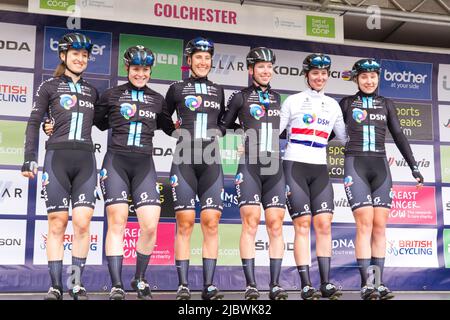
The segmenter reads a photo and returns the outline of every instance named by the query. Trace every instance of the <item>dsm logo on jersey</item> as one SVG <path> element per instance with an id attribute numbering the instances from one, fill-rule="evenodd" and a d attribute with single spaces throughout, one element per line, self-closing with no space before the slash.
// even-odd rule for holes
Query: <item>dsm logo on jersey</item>
<path id="1" fill-rule="evenodd" d="M 422 100 L 431 100 L 432 68 L 432 64 L 428 63 L 423 63 L 409 62 L 390 60 L 382 60 L 381 63 L 380 86 L 380 95 L 392 98 L 402 98 Z"/>
<path id="2" fill-rule="evenodd" d="M 111 64 L 111 56 L 112 34 L 107 32 L 103 32 L 85 31 L 78 31 L 89 37 L 94 45 L 89 60 L 89 64 L 86 72 L 91 73 L 109 75 L 111 70 L 110 66 Z M 44 69 L 52 70 L 59 64 L 58 49 L 58 41 L 64 34 L 69 33 L 74 31 L 69 29 L 50 27 L 45 27 L 44 44 Z"/>

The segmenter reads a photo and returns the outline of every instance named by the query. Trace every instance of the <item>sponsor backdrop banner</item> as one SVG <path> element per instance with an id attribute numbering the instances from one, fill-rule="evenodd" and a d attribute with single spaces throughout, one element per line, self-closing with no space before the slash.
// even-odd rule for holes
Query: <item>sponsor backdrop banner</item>
<path id="1" fill-rule="evenodd" d="M 128 77 L 122 61 L 123 52 L 128 46 L 140 44 L 152 49 L 156 57 L 150 87 L 164 96 L 170 84 L 187 77 L 189 73 L 182 51 L 187 41 L 200 35 L 210 38 L 217 44 L 210 79 L 224 86 L 226 101 L 233 92 L 251 84 L 244 59 L 250 47 L 265 46 L 273 48 L 277 57 L 271 84 L 283 99 L 306 88 L 304 77 L 300 75 L 303 59 L 312 52 L 325 52 L 333 59 L 329 83 L 325 91 L 337 100 L 356 92 L 355 83 L 348 81 L 352 64 L 361 57 L 375 57 L 381 61 L 380 94 L 390 97 L 394 102 L 404 133 L 411 142 L 415 158 L 425 179 L 425 187 L 417 190 L 410 169 L 393 142 L 391 135 L 387 135 L 387 157 L 394 182 L 392 193 L 393 205 L 388 222 L 385 280 L 393 290 L 447 290 L 450 247 L 450 221 L 450 68 L 448 56 L 421 52 L 398 51 L 338 44 L 342 39 L 341 17 L 296 11 L 294 16 L 291 11 L 209 1 L 139 1 L 139 11 L 133 9 L 138 0 L 126 1 L 30 1 L 30 9 L 41 14 L 8 12 L 0 24 L 0 271 L 3 280 L 0 291 L 44 291 L 48 289 L 48 279 L 46 251 L 47 225 L 45 204 L 42 197 L 42 168 L 47 137 L 41 133 L 36 145 L 40 169 L 36 179 L 29 180 L 21 176 L 25 133 L 35 90 L 44 79 L 48 79 L 59 62 L 57 54 L 57 40 L 71 28 L 76 27 L 93 39 L 94 46 L 85 78 L 102 92 L 112 85 L 124 83 Z M 230 134 L 219 140 L 225 178 L 222 196 L 224 207 L 219 232 L 219 256 L 215 282 L 222 290 L 241 290 L 245 283 L 239 252 L 241 222 L 234 182 L 238 161 L 236 149 L 241 140 L 240 136 Z M 175 217 L 169 175 L 176 141 L 157 130 L 154 140 L 153 158 L 157 172 L 162 208 L 157 240 L 147 274 L 153 288 L 176 291 L 177 275 L 174 260 Z M 346 290 L 357 290 L 359 285 L 359 274 L 355 261 L 355 223 L 345 193 L 342 181 L 344 173 L 344 146 L 332 141 L 327 149 L 329 172 L 333 186 L 335 210 L 332 227 L 332 278 Z M 111 286 L 104 249 L 107 226 L 103 200 L 98 200 L 91 227 L 90 246 L 84 282 L 89 291 L 102 291 Z M 299 279 L 293 254 L 294 232 L 291 219 L 286 211 L 283 226 L 285 249 L 281 282 L 288 290 L 298 289 Z M 133 206 L 129 205 L 130 216 L 125 235 L 125 261 L 123 271 L 124 280 L 134 276 L 136 242 L 140 231 Z M 255 244 L 258 281 L 266 283 L 269 276 L 268 239 L 263 213 Z M 196 220 L 191 242 L 192 287 L 201 288 L 202 236 L 198 205 Z M 92 132 L 98 171 L 106 152 L 109 135 L 94 128 Z M 73 234 L 70 221 L 64 237 L 64 265 L 69 266 Z M 311 273 L 314 284 L 318 281 L 314 228 L 311 232 Z M 75 27 L 66 10 L 73 4 L 82 8 L 80 25 Z M 16 276 L 27 276 L 31 272 L 43 281 L 14 281 Z M 87 19 L 100 11 L 104 20 Z M 254 20 L 255 15 L 263 15 L 266 19 Z M 298 39 L 320 40 L 307 43 Z M 287 42 L 282 38 L 297 37 Z M 287 141 L 280 140 L 281 149 Z"/>

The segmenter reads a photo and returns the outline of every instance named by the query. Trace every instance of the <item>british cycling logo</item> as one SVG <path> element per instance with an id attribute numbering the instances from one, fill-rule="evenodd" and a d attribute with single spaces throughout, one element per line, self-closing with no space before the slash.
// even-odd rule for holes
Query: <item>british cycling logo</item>
<path id="1" fill-rule="evenodd" d="M 4 83 L 0 83 L 0 101 L 3 102 L 16 102 L 25 103 L 27 102 L 27 98 L 28 86 L 26 85 L 13 85 Z"/>
<path id="2" fill-rule="evenodd" d="M 395 256 L 428 256 L 433 255 L 433 241 L 429 240 L 388 240 L 387 254 Z"/>

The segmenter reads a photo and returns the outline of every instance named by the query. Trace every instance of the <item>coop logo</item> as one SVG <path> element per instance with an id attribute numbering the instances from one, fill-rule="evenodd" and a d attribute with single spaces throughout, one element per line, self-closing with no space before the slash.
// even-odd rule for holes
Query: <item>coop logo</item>
<path id="1" fill-rule="evenodd" d="M 388 244 L 387 253 L 394 256 L 429 256 L 433 255 L 433 241 L 429 240 L 388 240 Z"/>
<path id="2" fill-rule="evenodd" d="M 86 71 L 90 73 L 109 75 L 110 73 L 111 57 L 111 47 L 112 37 L 111 33 L 105 32 L 79 31 L 90 38 L 93 44 L 92 50 L 89 57 L 89 62 L 96 62 L 94 63 L 89 63 L 88 67 Z M 44 44 L 44 69 L 53 70 L 55 65 L 59 64 L 58 47 L 58 43 L 60 38 L 73 30 L 51 27 L 45 27 Z"/>
<path id="3" fill-rule="evenodd" d="M 384 96 L 396 98 L 404 98 L 424 100 L 431 100 L 432 69 L 432 64 L 428 63 L 423 63 L 407 62 L 391 60 L 382 60 L 382 77 L 380 87 L 380 94 Z"/>

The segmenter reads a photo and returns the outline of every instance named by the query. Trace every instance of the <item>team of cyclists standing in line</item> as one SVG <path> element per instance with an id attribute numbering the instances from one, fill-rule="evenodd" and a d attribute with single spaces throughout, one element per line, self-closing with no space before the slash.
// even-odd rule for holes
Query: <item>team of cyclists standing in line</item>
<path id="1" fill-rule="evenodd" d="M 152 155 L 152 141 L 155 130 L 160 129 L 177 140 L 170 176 L 176 221 L 175 263 L 179 281 L 177 300 L 191 299 L 189 283 L 190 240 L 196 217 L 196 200 L 200 202 L 200 222 L 202 233 L 203 281 L 202 300 L 216 300 L 224 297 L 213 282 L 218 254 L 218 229 L 223 206 L 224 187 L 218 138 L 228 133 L 240 133 L 243 137 L 235 183 L 242 223 L 240 254 L 246 282 L 245 300 L 257 300 L 260 296 L 255 277 L 255 238 L 263 206 L 269 241 L 270 273 L 269 298 L 273 300 L 287 299 L 288 295 L 279 282 L 284 249 L 282 227 L 286 206 L 292 219 L 295 231 L 294 255 L 301 282 L 301 297 L 307 301 L 321 298 L 338 299 L 343 293 L 330 281 L 331 249 L 331 222 L 334 209 L 333 192 L 327 169 L 326 145 L 334 137 L 345 146 L 345 189 L 356 223 L 356 256 L 361 276 L 361 299 L 390 299 L 394 295 L 382 281 L 386 244 L 385 230 L 392 199 L 392 181 L 385 153 L 385 133 L 388 128 L 420 187 L 424 183 L 408 142 L 401 129 L 393 102 L 376 94 L 381 66 L 373 59 L 359 59 L 352 68 L 352 78 L 359 90 L 356 95 L 343 98 L 339 104 L 323 93 L 332 67 L 330 56 L 310 53 L 303 62 L 302 72 L 308 89 L 290 96 L 281 105 L 281 96 L 270 87 L 276 57 L 272 50 L 265 47 L 252 48 L 245 59 L 252 85 L 233 94 L 226 105 L 223 88 L 207 79 L 212 67 L 214 45 L 211 40 L 200 37 L 190 40 L 184 51 L 190 71 L 190 78 L 171 84 L 165 97 L 148 87 L 155 58 L 151 50 L 139 45 L 128 48 L 123 55 L 129 82 L 109 89 L 100 96 L 95 88 L 82 78 L 93 46 L 89 38 L 79 33 L 69 33 L 61 38 L 58 45 L 60 62 L 52 78 L 43 82 L 38 88 L 26 130 L 25 153 L 22 175 L 33 179 L 37 173 L 37 147 L 40 125 L 46 115 L 43 128 L 48 136 L 42 178 L 43 195 L 48 213 L 47 257 L 51 284 L 45 300 L 61 300 L 63 296 L 62 272 L 63 260 L 63 238 L 69 219 L 69 203 L 71 203 L 74 234 L 71 267 L 75 274 L 68 292 L 76 300 L 87 300 L 86 290 L 81 280 L 89 248 L 89 227 L 96 199 L 97 175 L 104 198 L 108 224 L 105 249 L 112 286 L 110 300 L 126 299 L 122 280 L 123 240 L 128 214 L 128 202 L 131 197 L 141 229 L 136 248 L 136 273 L 130 284 L 140 299 L 151 300 L 151 291 L 145 276 L 155 242 L 160 212 L 159 190 Z M 107 150 L 99 175 L 96 168 L 91 133 L 93 124 L 101 130 L 111 129 Z M 319 290 L 310 281 L 310 223 L 314 225 L 320 281 Z M 280 154 L 279 135 L 286 130 L 287 145 L 284 156 Z M 377 282 L 371 282 L 373 269 L 377 274 Z M 176 110 L 177 120 L 174 124 L 172 116 Z"/>

